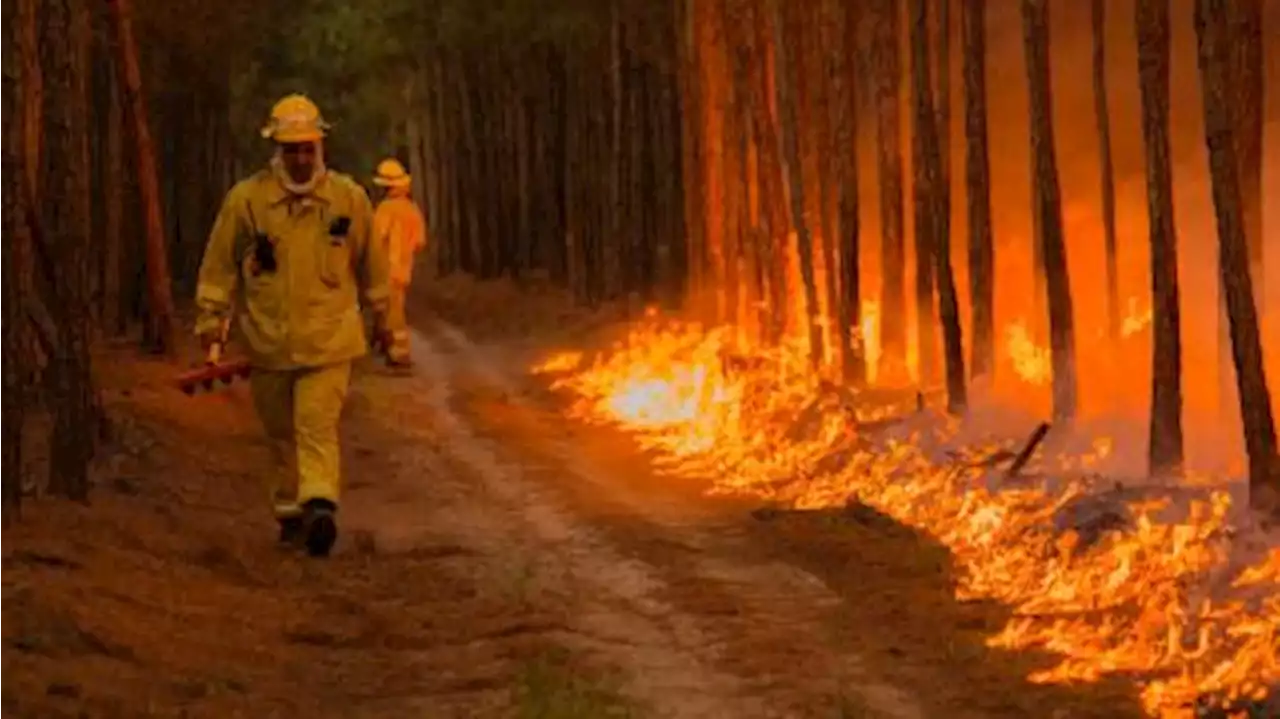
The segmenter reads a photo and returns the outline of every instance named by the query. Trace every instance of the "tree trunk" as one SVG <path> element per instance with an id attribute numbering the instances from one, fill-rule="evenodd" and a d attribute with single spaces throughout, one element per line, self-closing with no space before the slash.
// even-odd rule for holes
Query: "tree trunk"
<path id="1" fill-rule="evenodd" d="M 1153 320 L 1152 392 L 1148 457 L 1150 474 L 1154 475 L 1177 474 L 1181 472 L 1183 457 L 1180 324 L 1177 249 L 1169 144 L 1169 0 L 1138 0 L 1135 13 L 1137 36 L 1148 201 Z"/>
<path id="2" fill-rule="evenodd" d="M 24 347 L 21 329 L 26 322 L 22 308 L 26 299 L 23 294 L 24 284 L 20 284 L 19 248 L 28 244 L 25 199 L 31 195 L 22 185 L 30 178 L 24 163 L 26 113 L 19 114 L 11 111 L 0 114 L 3 127 L 3 163 L 0 180 L 3 184 L 3 211 L 0 215 L 5 240 L 0 246 L 3 277 L 0 328 L 4 352 L 2 410 L 3 445 L 2 472 L 11 479 L 1 482 L 4 525 L 18 516 L 24 483 L 23 438 L 28 397 L 27 369 L 28 357 Z M 21 106 L 28 65 L 22 56 L 27 51 L 34 51 L 35 45 L 26 45 L 20 41 L 3 43 L 3 106 L 10 109 Z M 23 3 L 4 0 L 2 24 L 6 27 L 26 26 Z"/>
<path id="3" fill-rule="evenodd" d="M 51 0 L 44 4 L 45 25 L 41 45 L 46 75 L 48 129 L 41 197 L 57 197 L 59 201 L 45 204 L 41 225 L 47 234 L 36 238 L 52 261 L 45 269 L 54 273 L 47 278 L 58 325 L 58 338 L 50 363 L 51 390 L 54 397 L 54 429 L 51 445 L 49 488 L 54 494 L 81 501 L 87 499 L 89 487 L 87 471 L 92 455 L 96 429 L 91 392 L 88 344 L 88 263 L 91 241 L 91 194 L 89 172 L 89 100 L 87 83 L 91 37 L 88 7 L 74 0 Z"/>
<path id="4" fill-rule="evenodd" d="M 149 125 L 136 44 L 133 34 L 131 0 L 108 0 L 113 14 L 118 65 L 130 111 L 137 159 L 137 174 L 145 218 L 149 310 L 153 329 L 165 353 L 176 352 L 175 319 L 157 168 Z"/>
<path id="5" fill-rule="evenodd" d="M 912 48 L 908 59 L 913 80 L 911 90 L 913 117 L 911 151 L 912 155 L 914 228 L 916 321 L 918 380 L 921 386 L 932 387 L 937 380 L 937 315 L 935 311 L 935 282 L 934 231 L 931 225 L 936 222 L 939 203 L 938 188 L 934 185 L 940 178 L 929 176 L 925 168 L 931 161 L 924 157 L 926 132 L 923 126 L 926 120 L 936 133 L 936 112 L 932 82 L 928 80 L 930 56 L 928 48 L 929 26 L 928 5 L 919 8 L 922 17 L 915 17 L 916 5 L 909 4 L 911 15 L 908 21 Z M 917 33 L 924 33 L 918 41 L 923 47 L 924 57 L 917 56 Z M 925 72 L 926 82 L 921 86 L 915 79 L 915 74 Z M 927 114 L 921 117 L 921 106 Z"/>
<path id="6" fill-rule="evenodd" d="M 1266 86 L 1264 81 L 1263 0 L 1234 0 L 1228 7 L 1229 35 L 1232 39 L 1231 87 L 1238 160 L 1240 164 L 1240 187 L 1244 228 L 1248 249 L 1255 301 L 1260 308 L 1265 308 L 1265 291 L 1262 174 L 1264 118 L 1264 94 Z"/>
<path id="7" fill-rule="evenodd" d="M 760 190 L 762 227 L 760 241 L 760 254 L 767 286 L 767 303 L 769 314 L 766 333 L 770 346 L 775 346 L 783 339 L 787 301 L 787 279 L 782 249 L 788 236 L 787 210 L 780 150 L 782 144 L 776 113 L 776 72 L 771 71 L 771 18 L 762 6 L 762 0 L 752 0 L 753 23 L 755 27 L 754 43 L 757 49 L 755 65 L 756 77 L 753 86 L 753 96 L 757 114 Z"/>
<path id="8" fill-rule="evenodd" d="M 957 299 L 951 265 L 949 231 L 941 222 L 943 197 L 936 107 L 931 93 L 928 17 L 925 0 L 910 0 L 911 73 L 913 82 L 914 120 L 913 154 L 920 159 L 914 166 L 917 215 L 916 229 L 919 251 L 923 251 L 938 281 L 940 319 L 943 325 L 948 411 L 955 415 L 963 412 L 967 405 L 963 351 Z M 923 379 L 924 357 L 921 353 Z"/>
<path id="9" fill-rule="evenodd" d="M 1031 149 L 1033 158 L 1036 203 L 1033 212 L 1040 219 L 1037 243 L 1040 247 L 1045 273 L 1053 379 L 1053 412 L 1056 422 L 1069 422 L 1077 412 L 1077 384 L 1074 339 L 1074 322 L 1061 209 L 1060 191 L 1054 143 L 1050 81 L 1048 18 L 1048 0 L 1022 0 L 1022 14 L 1029 95 Z"/>
<path id="10" fill-rule="evenodd" d="M 1265 315 L 1265 285 L 1262 196 L 1261 188 L 1263 147 L 1264 82 L 1262 42 L 1263 30 L 1262 4 L 1260 0 L 1236 0 L 1228 4 L 1227 26 L 1232 46 L 1227 68 L 1227 82 L 1231 105 L 1234 140 L 1237 144 L 1236 155 L 1239 165 L 1239 183 L 1243 229 L 1249 255 L 1249 265 L 1255 302 L 1261 314 Z M 1234 400 L 1230 369 L 1231 354 L 1224 285 L 1220 284 L 1219 345 L 1219 372 L 1220 406 L 1224 418 L 1231 415 Z"/>
<path id="11" fill-rule="evenodd" d="M 6 104 L 7 108 L 21 107 L 20 126 L 16 128 L 22 184 L 17 188 L 25 193 L 25 199 L 17 205 L 18 211 L 37 212 L 39 207 L 27 207 L 39 194 L 44 142 L 44 84 L 40 53 L 40 3 L 35 0 L 16 0 L 17 6 L 9 11 L 19 28 L 15 39 L 5 45 L 17 53 L 18 66 L 6 65 L 10 70 L 20 70 L 19 101 L 15 104 Z M 19 297 L 32 298 L 34 294 L 35 255 L 34 229 L 29 222 L 20 223 L 21 230 L 4 243 L 10 254 L 14 275 L 13 289 Z M 14 355 L 21 358 L 23 374 L 21 380 L 24 387 L 29 387 L 38 377 L 39 359 L 37 355 L 36 338 L 30 323 L 25 320 L 9 328 L 18 342 L 19 350 Z"/>
<path id="12" fill-rule="evenodd" d="M 861 333 L 860 229 L 858 183 L 858 107 L 856 60 L 858 49 L 858 25 L 861 15 L 857 5 L 841 3 L 837 12 L 841 41 L 835 70 L 834 103 L 836 108 L 835 139 L 835 159 L 838 200 L 838 225 L 840 233 L 839 272 L 841 291 L 840 312 L 838 318 L 843 378 L 853 386 L 860 387 L 866 383 L 866 367 L 865 338 Z"/>
<path id="13" fill-rule="evenodd" d="M 804 286 L 810 361 L 815 370 L 819 368 L 824 354 L 822 331 L 817 321 L 818 297 L 815 282 L 811 236 L 804 215 L 804 193 L 790 72 L 790 51 L 778 0 L 767 0 L 773 29 L 775 80 L 775 88 L 780 119 L 779 150 L 785 175 L 784 192 L 787 198 L 791 216 L 789 226 L 795 230 Z"/>
<path id="14" fill-rule="evenodd" d="M 125 271 L 123 239 L 123 213 L 125 204 L 124 189 L 123 107 L 121 103 L 118 64 L 112 63 L 107 84 L 108 101 L 106 110 L 105 135 L 102 141 L 104 180 L 102 189 L 103 223 L 102 312 L 103 331 L 109 335 L 122 335 L 127 329 L 121 291 L 121 281 Z"/>
<path id="15" fill-rule="evenodd" d="M 1229 35 L 1226 0 L 1196 0 L 1196 29 L 1206 135 L 1219 243 L 1220 280 L 1225 290 L 1236 379 L 1249 463 L 1249 481 L 1251 505 L 1264 511 L 1277 512 L 1280 505 L 1280 474 L 1277 469 L 1275 429 L 1266 378 L 1251 276 L 1239 176 L 1240 169 L 1231 105 L 1234 100 L 1230 84 L 1231 43 L 1236 40 Z"/>
<path id="16" fill-rule="evenodd" d="M 1106 81 L 1106 29 L 1105 0 L 1091 0 L 1092 19 L 1092 75 L 1095 104 L 1095 117 L 1099 141 L 1101 173 L 1102 215 L 1104 230 L 1106 261 L 1106 284 L 1108 337 L 1114 342 L 1120 335 L 1121 313 L 1119 290 L 1114 173 L 1111 147 L 1110 122 Z"/>
<path id="17" fill-rule="evenodd" d="M 937 234 L 945 239 L 948 254 L 950 249 L 952 207 L 951 134 L 951 89 L 950 85 L 951 29 L 950 0 L 937 0 L 937 23 L 938 29 L 936 51 L 937 61 L 936 134 L 940 160 L 937 193 Z M 940 302 L 947 303 L 942 297 L 944 279 L 938 275 L 935 280 Z M 935 352 L 933 372 L 936 378 L 937 365 Z M 948 265 L 947 270 L 952 269 L 949 253 L 946 261 Z M 953 285 L 951 292 L 955 294 L 953 274 L 951 281 Z"/>
<path id="18" fill-rule="evenodd" d="M 894 383 L 907 379 L 905 304 L 905 260 L 902 174 L 899 109 L 901 87 L 898 44 L 899 36 L 899 16 L 897 0 L 877 0 L 873 55 L 875 59 L 878 165 L 880 195 L 881 247 L 881 296 L 880 333 L 881 359 L 877 374 L 881 382 Z"/>
<path id="19" fill-rule="evenodd" d="M 964 43 L 965 126 L 966 146 L 965 162 L 968 210 L 968 250 L 971 314 L 971 371 L 974 378 L 992 376 L 995 368 L 994 295 L 994 246 L 991 221 L 990 180 L 985 74 L 986 67 L 985 30 L 986 0 L 964 0 L 962 15 Z"/>

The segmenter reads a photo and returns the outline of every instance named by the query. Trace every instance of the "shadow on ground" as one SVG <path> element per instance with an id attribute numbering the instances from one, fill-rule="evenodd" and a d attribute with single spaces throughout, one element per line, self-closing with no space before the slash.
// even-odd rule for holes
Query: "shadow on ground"
<path id="1" fill-rule="evenodd" d="M 1117 678 L 1075 687 L 1030 684 L 1024 677 L 1057 664 L 1056 657 L 1047 653 L 1015 652 L 986 647 L 986 639 L 999 632 L 1012 615 L 1009 607 L 993 602 L 960 602 L 955 599 L 955 570 L 949 550 L 938 542 L 865 504 L 853 504 L 848 507 L 817 510 L 762 509 L 752 512 L 753 536 L 770 552 L 811 572 L 844 598 L 845 614 L 833 629 L 837 641 L 849 642 L 871 656 L 878 671 L 892 682 L 915 689 L 916 696 L 940 717 L 951 711 L 974 710 L 991 717 L 1060 717 L 1065 718 L 1142 717 L 1135 685 Z"/>

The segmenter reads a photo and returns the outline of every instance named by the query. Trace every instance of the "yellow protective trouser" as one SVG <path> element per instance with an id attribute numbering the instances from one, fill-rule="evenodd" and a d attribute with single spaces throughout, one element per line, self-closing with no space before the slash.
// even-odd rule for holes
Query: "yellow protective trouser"
<path id="1" fill-rule="evenodd" d="M 276 466 L 268 481 L 269 493 L 276 518 L 297 516 L 306 502 L 315 499 L 327 500 L 337 506 L 340 489 L 341 460 L 338 425 L 350 381 L 351 362 L 343 362 L 325 366 L 279 371 L 254 368 L 250 380 L 253 402 L 270 441 Z"/>
<path id="2" fill-rule="evenodd" d="M 407 361 L 410 357 L 409 334 L 406 313 L 406 298 L 408 285 L 392 282 L 390 286 L 390 290 L 387 323 L 392 336 L 392 343 L 388 351 L 388 358 L 394 362 L 400 362 Z"/>

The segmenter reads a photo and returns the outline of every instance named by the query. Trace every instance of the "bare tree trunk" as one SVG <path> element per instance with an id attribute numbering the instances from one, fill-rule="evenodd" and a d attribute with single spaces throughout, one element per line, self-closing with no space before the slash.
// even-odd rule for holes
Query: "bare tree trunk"
<path id="1" fill-rule="evenodd" d="M 1138 49 L 1148 196 L 1153 319 L 1152 397 L 1148 456 L 1151 475 L 1177 474 L 1181 472 L 1183 457 L 1180 324 L 1176 227 L 1174 217 L 1168 129 L 1169 119 L 1169 0 L 1138 0 L 1135 13 Z"/>
<path id="2" fill-rule="evenodd" d="M 790 69 L 790 54 L 779 5 L 780 0 L 767 0 L 772 23 L 775 58 L 775 86 L 780 123 L 779 139 L 783 170 L 786 175 L 784 188 L 791 214 L 790 226 L 795 229 L 804 285 L 810 360 L 816 370 L 819 366 L 824 355 L 822 332 L 817 322 L 818 297 L 815 283 L 811 235 L 804 216 L 804 192 L 800 162 L 794 103 L 792 96 Z"/>
<path id="3" fill-rule="evenodd" d="M 39 25 L 41 0 L 18 0 L 19 33 L 17 38 L 21 47 L 22 81 L 23 144 L 25 159 L 26 178 L 32 189 L 39 187 L 40 159 L 43 155 L 43 74 L 39 54 Z"/>
<path id="4" fill-rule="evenodd" d="M 135 39 L 133 35 L 131 0 L 109 0 L 115 27 L 115 42 L 125 95 L 128 99 L 137 159 L 137 173 L 145 218 L 149 307 L 152 324 L 164 352 L 171 353 L 176 350 L 175 319 L 159 184 Z"/>
<path id="5" fill-rule="evenodd" d="M 760 252 L 768 288 L 767 300 L 769 315 L 766 333 L 771 346 L 780 342 L 784 333 L 787 290 L 783 247 L 788 234 L 787 209 L 784 186 L 785 180 L 780 157 L 781 140 L 778 120 L 771 108 L 775 108 L 774 75 L 770 73 L 771 49 L 771 19 L 761 0 L 752 0 L 752 12 L 755 29 L 756 62 L 755 67 L 757 76 L 753 84 L 755 103 L 758 112 L 760 197 L 763 204 L 761 211 L 763 225 Z"/>
<path id="6" fill-rule="evenodd" d="M 4 105 L 8 108 L 20 107 L 19 147 L 23 184 L 17 188 L 25 193 L 25 199 L 17 205 L 17 211 L 32 213 L 27 216 L 33 220 L 39 208 L 31 205 L 39 195 L 44 149 L 44 75 L 40 54 L 40 3 L 36 0 L 16 0 L 17 8 L 9 10 L 18 26 L 18 33 L 4 46 L 17 52 L 18 68 L 11 64 L 4 65 L 7 71 L 20 70 L 19 103 Z M 14 275 L 13 289 L 21 298 L 32 298 L 35 292 L 34 282 L 36 269 L 34 235 L 36 231 L 31 222 L 21 222 L 19 231 L 3 242 L 9 251 Z M 29 400 L 35 400 L 30 386 L 38 379 L 37 336 L 31 323 L 25 320 L 10 327 L 20 349 L 13 355 L 22 359 L 20 380 Z"/>
<path id="7" fill-rule="evenodd" d="M 26 117 L 11 111 L 0 114 L 3 130 L 3 165 L 0 177 L 3 187 L 2 233 L 5 240 L 0 245 L 3 275 L 0 329 L 4 354 L 2 409 L 3 447 L 2 470 L 7 479 L 0 483 L 3 490 L 3 520 L 5 525 L 18 516 L 24 483 L 23 438 L 29 393 L 26 379 L 28 359 L 20 329 L 26 322 L 22 308 L 26 299 L 23 295 L 24 284 L 20 284 L 19 248 L 28 244 L 25 200 L 31 194 L 22 187 L 29 177 L 26 171 L 24 134 Z M 3 106 L 10 109 L 19 107 L 22 99 L 27 68 L 22 56 L 26 51 L 34 52 L 36 46 L 23 44 L 20 39 L 3 43 Z M 3 0 L 3 27 L 26 26 L 22 3 L 11 0 Z"/>
<path id="8" fill-rule="evenodd" d="M 916 322 L 918 380 L 922 386 L 931 387 L 937 380 L 937 317 L 934 304 L 935 286 L 934 230 L 932 226 L 939 219 L 934 215 L 938 210 L 938 188 L 928 183 L 941 178 L 929 178 L 924 168 L 930 161 L 924 157 L 926 131 L 921 126 L 927 120 L 936 132 L 936 112 L 932 82 L 928 81 L 922 86 L 913 79 L 918 71 L 930 75 L 928 66 L 930 59 L 928 47 L 929 11 L 926 5 L 920 6 L 921 18 L 915 17 L 916 5 L 909 4 L 911 15 L 908 21 L 912 47 L 910 58 L 913 81 L 911 91 L 913 103 L 912 151 L 914 228 Z M 920 41 L 925 49 L 923 58 L 918 57 L 915 45 L 917 32 L 924 34 Z M 918 110 L 923 106 L 927 112 L 927 117 L 921 117 Z M 923 70 L 916 66 L 924 62 Z"/>
<path id="9" fill-rule="evenodd" d="M 1231 90 L 1233 94 L 1232 107 L 1235 112 L 1237 158 L 1241 165 L 1240 184 L 1244 229 L 1248 247 L 1255 301 L 1260 308 L 1265 306 L 1265 292 L 1262 175 L 1264 116 L 1264 59 L 1263 0 L 1234 0 L 1228 7 L 1229 31 L 1232 42 Z"/>
<path id="10" fill-rule="evenodd" d="M 1277 471 L 1275 426 L 1268 391 L 1251 276 L 1239 177 L 1240 165 L 1234 133 L 1230 68 L 1232 38 L 1226 21 L 1229 3 L 1225 0 L 1196 0 L 1196 29 L 1207 147 L 1209 153 L 1212 187 L 1219 240 L 1219 262 L 1221 283 L 1225 289 L 1238 396 L 1240 404 L 1249 463 L 1249 480 L 1251 504 L 1258 509 L 1275 513 L 1280 504 L 1280 475 Z"/>
<path id="11" fill-rule="evenodd" d="M 986 68 L 985 26 L 986 0 L 964 0 L 962 19 L 964 39 L 965 124 L 966 146 L 966 175 L 968 210 L 968 247 L 971 317 L 971 371 L 974 378 L 993 375 L 995 366 L 994 297 L 994 245 L 991 222 L 990 179 L 985 74 Z"/>
<path id="12" fill-rule="evenodd" d="M 937 233 L 946 241 L 948 254 L 950 250 L 952 208 L 951 135 L 951 90 L 950 85 L 951 29 L 950 0 L 937 0 L 937 43 L 934 48 L 937 58 L 936 129 L 940 160 L 937 205 Z M 946 300 L 942 298 L 943 277 L 935 276 L 935 285 L 939 293 L 939 301 L 945 304 Z M 951 270 L 949 253 L 946 260 L 948 264 L 947 271 Z M 936 352 L 933 373 L 937 372 Z M 955 293 L 953 276 L 951 281 L 953 285 L 951 292 Z"/>
<path id="13" fill-rule="evenodd" d="M 1114 177 L 1106 80 L 1106 29 L 1105 0 L 1091 0 L 1092 20 L 1092 71 L 1096 126 L 1098 131 L 1101 169 L 1102 216 L 1104 229 L 1106 261 L 1107 325 L 1109 338 L 1114 341 L 1119 337 L 1121 320 L 1118 272 L 1118 258 Z"/>
<path id="14" fill-rule="evenodd" d="M 878 163 L 882 248 L 881 257 L 882 275 L 880 329 L 881 337 L 881 365 L 877 374 L 883 382 L 898 382 L 907 378 L 905 319 L 905 260 L 902 174 L 902 160 L 900 146 L 899 106 L 901 87 L 898 44 L 899 36 L 899 18 L 897 0 L 877 0 L 873 56 L 875 60 Z"/>
<path id="15" fill-rule="evenodd" d="M 1078 400 L 1074 337 L 1074 321 L 1061 209 L 1060 191 L 1054 143 L 1050 81 L 1048 18 L 1048 0 L 1022 0 L 1022 11 L 1031 121 L 1031 148 L 1034 161 L 1034 178 L 1037 202 L 1034 211 L 1040 222 L 1037 243 L 1040 247 L 1045 271 L 1053 378 L 1053 414 L 1058 423 L 1070 421 L 1076 414 Z"/>
<path id="16" fill-rule="evenodd" d="M 123 116 L 124 111 L 121 103 L 118 64 L 113 63 L 107 85 L 108 101 L 102 163 L 104 170 L 103 225 L 102 312 L 103 330 L 109 335 L 124 334 L 126 324 L 121 292 L 121 282 L 124 271 L 123 225 L 124 197 L 122 183 L 124 175 Z"/>
<path id="17" fill-rule="evenodd" d="M 835 70 L 834 102 L 836 107 L 835 144 L 836 179 L 838 190 L 838 225 L 841 237 L 839 274 L 842 293 L 838 320 L 841 345 L 842 371 L 845 381 L 858 388 L 866 383 L 865 339 L 861 333 L 861 292 L 857 138 L 859 125 L 856 62 L 858 47 L 858 25 L 861 15 L 857 5 L 841 3 L 837 15 L 841 41 L 837 49 L 838 59 Z"/>
<path id="18" fill-rule="evenodd" d="M 45 174 L 41 197 L 58 197 L 59 201 L 45 205 L 41 224 L 48 234 L 37 239 L 47 254 L 47 279 L 55 307 L 59 336 L 49 365 L 55 402 L 49 485 L 51 492 L 75 500 L 87 500 L 89 488 L 87 470 L 93 452 L 96 424 L 93 411 L 88 346 L 88 259 L 91 241 L 91 203 L 88 167 L 89 160 L 88 65 L 91 39 L 88 7 L 74 0 L 51 0 L 44 4 L 45 20 L 41 41 L 49 100 Z"/>
<path id="19" fill-rule="evenodd" d="M 1262 176 L 1264 92 L 1262 38 L 1263 32 L 1262 4 L 1260 0 L 1235 0 L 1228 4 L 1227 25 L 1232 44 L 1227 70 L 1237 160 L 1240 164 L 1239 177 L 1243 227 L 1249 255 L 1249 263 L 1255 301 L 1260 309 L 1266 305 L 1261 180 Z M 1231 353 L 1226 304 L 1226 287 L 1219 284 L 1220 305 L 1218 342 L 1219 346 L 1219 389 L 1221 414 L 1226 418 L 1233 412 L 1235 399 L 1231 382 Z"/>
<path id="20" fill-rule="evenodd" d="M 943 327 L 945 351 L 948 411 L 954 414 L 962 413 L 967 405 L 963 351 L 958 308 L 950 257 L 949 228 L 941 223 L 942 204 L 941 165 L 936 109 L 931 91 L 926 0 L 911 0 L 910 33 L 915 124 L 913 142 L 914 154 L 921 160 L 914 166 L 917 201 L 917 246 L 923 250 L 937 276 L 939 295 L 939 314 Z"/>

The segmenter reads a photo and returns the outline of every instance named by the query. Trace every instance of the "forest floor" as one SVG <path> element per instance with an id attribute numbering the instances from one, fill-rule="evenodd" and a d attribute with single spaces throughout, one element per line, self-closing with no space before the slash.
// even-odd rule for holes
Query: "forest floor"
<path id="1" fill-rule="evenodd" d="M 425 286 L 415 306 L 415 372 L 391 376 L 371 360 L 361 363 L 344 423 L 346 483 L 338 549 L 327 562 L 278 551 L 260 480 L 268 457 L 243 384 L 190 399 L 170 387 L 177 367 L 118 348 L 105 350 L 98 365 L 114 438 L 96 469 L 92 506 L 35 500 L 3 535 L 3 712 L 12 717 L 750 717 L 1125 717 L 1138 715 L 1133 687 L 1118 683 L 1069 688 L 1030 685 L 1024 678 L 1047 658 L 988 649 L 984 644 L 1008 613 L 1000 606 L 955 602 L 947 550 L 890 518 L 834 512 L 759 513 L 749 501 L 707 497 L 704 486 L 655 473 L 650 459 L 623 433 L 567 420 L 559 398 L 524 371 L 534 354 L 554 346 L 591 344 L 610 337 L 618 315 L 576 313 L 551 292 L 459 283 Z"/>

